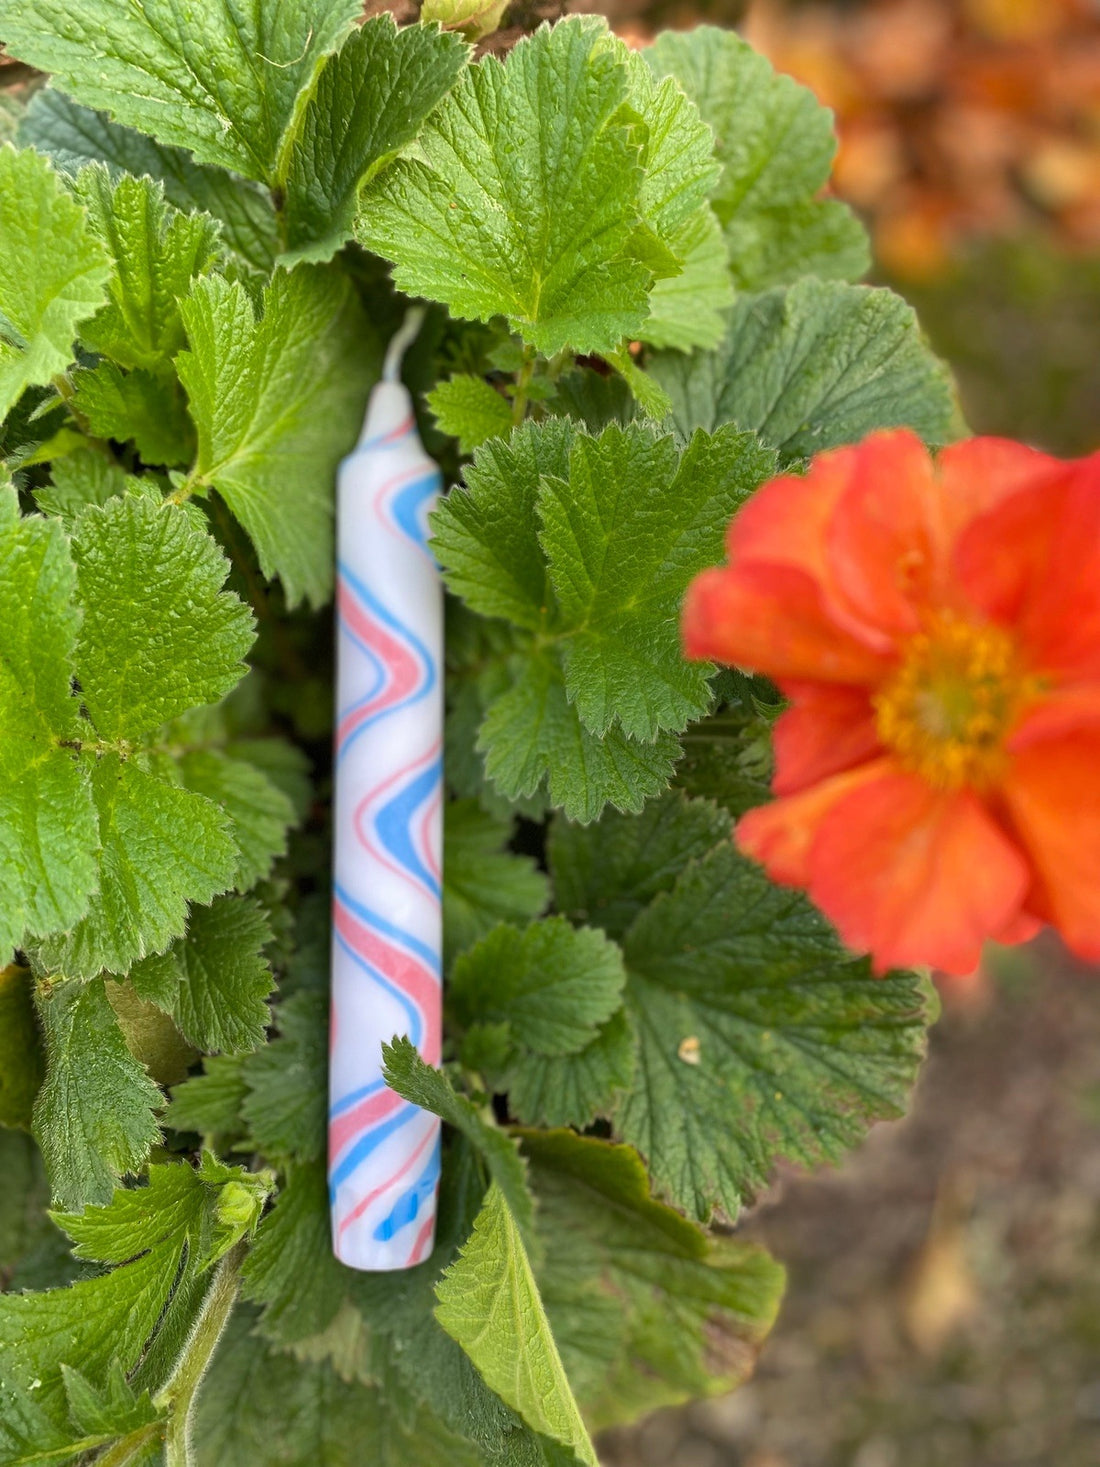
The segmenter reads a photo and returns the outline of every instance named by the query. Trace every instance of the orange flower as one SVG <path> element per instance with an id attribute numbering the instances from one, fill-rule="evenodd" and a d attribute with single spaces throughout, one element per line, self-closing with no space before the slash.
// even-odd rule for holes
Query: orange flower
<path id="1" fill-rule="evenodd" d="M 1067 463 L 1003 439 L 977 438 L 944 449 L 934 461 L 914 434 L 896 430 L 816 457 L 805 477 L 781 476 L 764 485 L 732 522 L 728 536 L 729 566 L 704 572 L 691 586 L 683 617 L 687 655 L 732 663 L 772 677 L 791 704 L 775 724 L 776 800 L 741 819 L 736 842 L 780 883 L 805 888 L 853 949 L 871 952 L 876 969 L 925 963 L 956 974 L 975 968 L 984 938 L 1016 943 L 1050 922 L 1083 957 L 1100 960 L 1100 455 Z"/>

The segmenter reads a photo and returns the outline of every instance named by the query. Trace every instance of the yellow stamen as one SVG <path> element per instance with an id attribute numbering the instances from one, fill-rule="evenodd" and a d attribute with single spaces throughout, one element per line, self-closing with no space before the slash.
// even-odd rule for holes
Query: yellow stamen
<path id="1" fill-rule="evenodd" d="M 1038 680 L 1023 673 L 1012 637 L 1000 627 L 971 623 L 947 612 L 931 620 L 925 630 L 910 638 L 898 671 L 873 699 L 878 737 L 904 766 L 938 789 L 989 788 L 1002 776 L 1006 761 L 1004 744 L 1022 709 L 1040 690 Z"/>

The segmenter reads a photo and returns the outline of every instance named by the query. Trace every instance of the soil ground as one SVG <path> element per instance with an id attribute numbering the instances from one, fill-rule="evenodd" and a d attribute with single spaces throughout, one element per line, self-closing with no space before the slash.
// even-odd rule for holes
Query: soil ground
<path id="1" fill-rule="evenodd" d="M 1002 954 L 999 973 L 947 998 L 911 1112 L 902 1122 L 880 1125 L 841 1168 L 810 1177 L 789 1175 L 755 1206 L 742 1228 L 788 1264 L 787 1301 L 752 1382 L 732 1397 L 659 1414 L 635 1428 L 607 1434 L 600 1446 L 606 1467 L 1098 1467 L 1100 1451 L 1100 978 L 1067 961 L 1049 944 L 1018 955 Z"/>

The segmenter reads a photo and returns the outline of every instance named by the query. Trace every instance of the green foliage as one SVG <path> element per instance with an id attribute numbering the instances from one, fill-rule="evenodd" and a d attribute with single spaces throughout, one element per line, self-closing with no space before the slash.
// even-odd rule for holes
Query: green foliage
<path id="1" fill-rule="evenodd" d="M 954 409 L 950 377 L 923 342 L 913 310 L 890 291 L 806 279 L 790 287 L 740 298 L 730 317 L 726 337 L 717 350 L 688 357 L 665 352 L 651 364 L 654 375 L 671 399 L 673 421 L 683 434 L 731 421 L 756 431 L 787 461 L 855 440 L 878 428 L 908 425 L 933 444 L 949 440 Z"/>
<path id="2" fill-rule="evenodd" d="M 328 598 L 332 585 L 332 481 L 337 461 L 353 442 L 361 421 L 365 393 L 377 365 L 371 334 L 346 277 L 313 267 L 277 273 L 264 293 L 261 320 L 243 286 L 215 277 L 199 282 L 181 308 L 191 348 L 177 358 L 178 372 L 188 394 L 200 445 L 193 475 L 197 483 L 217 490 L 252 538 L 264 574 L 280 576 L 290 605 L 306 597 L 318 606 Z"/>
<path id="3" fill-rule="evenodd" d="M 434 7 L 443 26 L 359 19 L 359 2 L 0 0 L 0 33 L 10 54 L 49 71 L 0 161 L 0 1128 L 0 1192 L 0 1462 L 432 1467 L 571 1467 L 595 1461 L 589 1431 L 741 1382 L 777 1310 L 783 1272 L 766 1254 L 702 1220 L 736 1214 L 782 1160 L 810 1166 L 839 1157 L 876 1117 L 900 1113 L 922 1051 L 928 1004 L 912 975 L 873 980 L 801 897 L 774 887 L 729 842 L 732 819 L 769 796 L 774 688 L 681 657 L 679 607 L 694 575 L 721 560 L 727 521 L 775 468 L 895 423 L 941 443 L 956 424 L 948 380 L 897 297 L 843 283 L 866 265 L 863 235 L 840 204 L 819 198 L 834 147 L 827 112 L 734 37 L 706 28 L 632 54 L 598 19 L 574 17 L 476 61 L 461 38 L 496 26 L 500 5 Z M 400 1034 L 385 1050 L 387 1083 L 444 1122 L 435 1250 L 412 1270 L 358 1275 L 333 1258 L 325 1170 L 331 622 L 333 480 L 407 303 L 403 291 L 429 302 L 406 372 L 451 487 L 434 518 L 434 547 L 448 584 L 443 902 L 447 1001 L 442 1070 L 430 1068 Z"/>
<path id="4" fill-rule="evenodd" d="M 816 197 L 827 180 L 836 145 L 831 116 L 808 89 L 773 71 L 768 62 L 737 36 L 706 26 L 687 33 L 664 32 L 644 54 L 658 77 L 675 77 L 714 132 L 722 174 L 710 202 L 727 238 L 733 280 L 739 289 L 758 290 L 810 275 L 851 280 L 863 274 L 871 261 L 864 231 L 844 204 Z"/>
<path id="5" fill-rule="evenodd" d="M 436 1317 L 447 1332 L 461 1344 L 491 1388 L 537 1430 L 570 1447 L 582 1462 L 597 1467 L 597 1460 L 561 1362 L 516 1221 L 501 1188 L 494 1182 L 490 1187 L 467 1244 L 436 1287 Z"/>
<path id="6" fill-rule="evenodd" d="M 0 414 L 6 415 L 28 386 L 45 384 L 69 365 L 75 328 L 103 305 L 110 264 L 103 249 L 91 234 L 80 211 L 46 161 L 29 152 L 18 152 L 6 143 L 0 147 Z"/>

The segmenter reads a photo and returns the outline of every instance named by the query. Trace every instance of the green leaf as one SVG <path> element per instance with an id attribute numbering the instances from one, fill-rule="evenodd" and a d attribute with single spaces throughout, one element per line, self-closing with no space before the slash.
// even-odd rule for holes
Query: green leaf
<path id="1" fill-rule="evenodd" d="M 722 538 L 734 511 L 769 473 L 775 460 L 753 437 L 724 427 L 712 438 L 696 433 L 679 459 L 672 440 L 643 425 L 606 428 L 598 440 L 579 434 L 572 447 L 568 478 L 544 478 L 538 500 L 542 543 L 559 609 L 557 625 L 563 640 L 566 691 L 588 729 L 602 735 L 616 719 L 627 735 L 651 742 L 661 729 L 680 729 L 709 706 L 705 665 L 686 663 L 680 647 L 678 611 L 686 586 L 697 571 L 721 558 Z"/>
<path id="2" fill-rule="evenodd" d="M 472 1359 L 486 1383 L 538 1431 L 570 1447 L 583 1462 L 598 1467 L 596 1456 L 565 1374 L 516 1221 L 500 1186 L 492 1183 L 469 1240 L 436 1287 L 436 1319 Z"/>
<path id="3" fill-rule="evenodd" d="M 392 15 L 386 12 L 368 19 L 324 65 L 302 115 L 284 172 L 287 246 L 283 261 L 326 260 L 352 235 L 359 186 L 370 179 L 416 137 L 425 119 L 450 89 L 466 61 L 466 48 L 459 38 L 422 25 L 397 28 Z"/>
<path id="4" fill-rule="evenodd" d="M 595 929 L 574 929 L 564 917 L 552 917 L 531 924 L 524 930 L 502 923 L 456 961 L 450 985 L 450 999 L 457 1021 L 465 1028 L 481 1023 L 507 1023 L 516 1045 L 547 1057 L 572 1054 L 589 1044 L 600 1027 L 619 1008 L 625 976 L 618 947 Z"/>
<path id="5" fill-rule="evenodd" d="M 0 1375 L 5 1389 L 30 1390 L 42 1415 L 64 1424 L 69 1413 L 63 1369 L 74 1366 L 93 1388 L 107 1387 L 119 1369 L 141 1373 L 162 1339 L 171 1338 L 179 1324 L 179 1304 L 201 1298 L 210 1266 L 254 1226 L 267 1189 L 264 1179 L 208 1160 L 197 1170 L 183 1164 L 152 1166 L 146 1187 L 116 1191 L 108 1206 L 89 1206 L 80 1214 L 57 1219 L 77 1244 L 76 1256 L 119 1266 L 61 1289 L 0 1297 Z M 136 1392 L 162 1381 L 133 1380 Z"/>
<path id="6" fill-rule="evenodd" d="M 481 320 L 506 315 L 510 327 L 547 356 L 568 345 L 580 352 L 601 352 L 636 332 L 645 317 L 650 271 L 627 252 L 637 224 L 641 169 L 630 129 L 617 120 L 629 84 L 624 49 L 594 17 L 572 18 L 521 40 L 503 63 L 489 55 L 467 70 L 421 132 L 415 156 L 402 157 L 363 190 L 356 230 L 361 242 L 395 262 L 394 281 L 402 290 L 446 303 L 455 315 Z"/>
<path id="7" fill-rule="evenodd" d="M 670 244 L 679 229 L 704 206 L 723 170 L 714 155 L 714 136 L 694 103 L 672 78 L 658 79 L 641 54 L 633 51 L 626 57 L 630 78 L 629 110 L 638 115 L 644 177 L 640 193 L 641 212 L 663 241 Z"/>
<path id="8" fill-rule="evenodd" d="M 561 662 L 551 654 L 523 656 L 512 686 L 493 701 L 481 729 L 478 746 L 485 754 L 486 773 L 504 794 L 514 798 L 534 795 L 546 780 L 551 803 L 582 824 L 596 818 L 608 802 L 619 809 L 637 811 L 669 782 L 679 749 L 674 735 L 662 732 L 652 743 L 635 739 L 613 724 L 601 737 L 584 726 L 576 708 L 569 703 Z"/>
<path id="9" fill-rule="evenodd" d="M 281 578 L 291 606 L 306 598 L 318 606 L 331 594 L 333 485 L 337 462 L 352 444 L 361 424 L 366 392 L 377 372 L 380 350 L 345 277 L 319 267 L 302 267 L 290 274 L 279 272 L 264 293 L 262 318 L 258 321 L 245 288 L 216 277 L 200 280 L 182 309 L 191 349 L 177 357 L 177 368 L 188 394 L 200 444 L 195 472 L 201 482 L 216 488 L 254 541 L 264 574 Z"/>
<path id="10" fill-rule="evenodd" d="M 244 1132 L 239 1113 L 247 1093 L 240 1056 L 214 1056 L 204 1059 L 203 1073 L 192 1076 L 172 1089 L 171 1102 L 162 1117 L 163 1124 L 177 1131 L 197 1131 L 211 1148 L 216 1138 L 224 1144 L 218 1149 L 227 1150 L 225 1143 L 237 1139 Z"/>
<path id="11" fill-rule="evenodd" d="M 523 1144 L 536 1190 L 542 1259 L 535 1272 L 566 1370 L 590 1424 L 597 1430 L 691 1398 L 728 1392 L 745 1381 L 777 1313 L 785 1271 L 759 1246 L 728 1238 L 708 1238 L 702 1230 L 650 1196 L 645 1167 L 631 1148 L 562 1131 L 524 1133 Z"/>
<path id="12" fill-rule="evenodd" d="M 351 1273 L 332 1254 L 330 1209 L 324 1159 L 293 1165 L 278 1192 L 274 1208 L 261 1223 L 256 1240 L 243 1269 L 243 1287 L 246 1298 L 265 1307 L 256 1329 L 264 1338 L 285 1346 L 321 1333 L 332 1323 L 347 1295 Z"/>
<path id="13" fill-rule="evenodd" d="M 115 1360 L 109 1365 L 105 1389 L 99 1391 L 77 1370 L 64 1363 L 61 1368 L 71 1419 L 79 1432 L 86 1436 L 99 1436 L 107 1439 L 124 1436 L 161 1420 L 159 1409 L 153 1406 L 147 1390 L 138 1396 L 131 1390 L 119 1361 Z"/>
<path id="14" fill-rule="evenodd" d="M 70 690 L 79 617 L 73 603 L 75 574 L 60 524 L 35 516 L 20 518 L 15 490 L 0 486 L 0 879 L 5 897 L 0 904 L 0 963 L 5 965 L 26 931 L 41 932 L 72 926 L 84 913 L 96 881 L 95 851 L 98 843 L 92 799 L 71 752 L 60 745 L 78 734 L 77 707 Z"/>
<path id="15" fill-rule="evenodd" d="M 115 269 L 109 288 L 110 302 L 80 329 L 85 345 L 127 368 L 163 369 L 186 342 L 178 302 L 189 293 L 192 280 L 211 269 L 219 252 L 217 223 L 203 214 L 178 212 L 165 202 L 163 187 L 151 179 L 123 176 L 114 182 L 104 164 L 94 164 L 80 170 L 75 191 L 87 209 L 89 227 L 107 248 Z"/>
<path id="16" fill-rule="evenodd" d="M 898 973 L 875 980 L 866 961 L 851 959 L 823 919 L 799 893 L 771 885 L 760 869 L 725 843 L 687 867 L 671 890 L 663 892 L 637 917 L 622 939 L 628 972 L 626 1006 L 639 1038 L 638 1080 L 617 1110 L 616 1130 L 645 1156 L 657 1188 L 686 1211 L 705 1220 L 715 1204 L 731 1217 L 763 1185 L 778 1158 L 810 1166 L 835 1160 L 859 1140 L 872 1120 L 900 1115 L 924 1052 L 926 1016 L 922 986 L 914 974 Z"/>
<path id="17" fill-rule="evenodd" d="M 197 705 L 215 702 L 238 682 L 244 671 L 242 659 L 253 643 L 252 615 L 236 596 L 221 590 L 230 566 L 214 541 L 177 507 L 137 496 L 112 499 L 101 508 L 88 508 L 74 530 L 73 549 L 84 616 L 77 662 L 83 701 L 100 736 L 106 740 L 133 739 Z"/>
<path id="18" fill-rule="evenodd" d="M 726 309 L 734 300 L 729 275 L 729 254 L 720 226 L 712 210 L 704 207 L 690 217 L 672 237 L 671 246 L 684 263 L 678 276 L 657 280 L 650 297 L 650 315 L 641 328 L 640 339 L 655 347 L 689 351 L 698 347 L 711 349 L 718 346 L 726 331 Z"/>
<path id="19" fill-rule="evenodd" d="M 191 911 L 187 934 L 162 955 L 146 959 L 132 970 L 131 979 L 138 994 L 156 1002 L 174 1017 L 183 1036 L 204 1052 L 242 1053 L 262 1045 L 269 1014 L 266 1000 L 275 982 L 262 950 L 273 939 L 266 912 L 252 899 L 234 896 L 220 898 L 207 907 L 197 906 Z"/>
<path id="20" fill-rule="evenodd" d="M 508 440 L 494 439 L 481 447 L 465 471 L 465 491 L 455 490 L 444 499 L 432 517 L 434 551 L 442 563 L 448 587 L 483 616 L 504 618 L 530 630 L 541 630 L 546 623 L 548 596 L 546 560 L 538 539 L 536 511 L 541 475 L 569 476 L 570 450 L 578 430 L 568 419 L 557 418 L 541 423 L 528 422 L 516 429 Z"/>
<path id="21" fill-rule="evenodd" d="M 908 426 L 934 444 L 948 439 L 954 407 L 950 375 L 924 343 L 912 308 L 888 290 L 806 280 L 786 289 L 740 299 L 731 314 L 727 338 L 714 353 L 664 354 L 651 361 L 651 371 L 672 398 L 674 423 L 683 434 L 731 421 L 757 431 L 787 461 L 859 439 L 878 427 Z"/>
<path id="22" fill-rule="evenodd" d="M 263 182 L 276 183 L 280 157 L 295 136 L 301 93 L 310 87 L 325 54 L 335 49 L 359 13 L 358 0 L 300 0 L 292 6 L 241 7 L 226 0 L 198 0 L 184 13 L 168 0 L 146 0 L 143 5 L 121 9 L 110 0 L 89 0 L 76 11 L 63 0 L 0 0 L 0 28 L 10 53 L 53 75 L 57 84 L 83 104 L 107 110 L 116 121 L 191 152 L 199 162 L 217 164 Z"/>
<path id="23" fill-rule="evenodd" d="M 136 482 L 105 450 L 85 444 L 66 456 L 54 459 L 50 468 L 52 482 L 34 491 L 35 504 L 43 513 L 60 517 L 66 529 L 70 531 L 79 515 L 90 505 L 104 505 L 113 497 L 125 494 L 136 486 Z"/>
<path id="24" fill-rule="evenodd" d="M 26 968 L 13 964 L 0 969 L 0 1127 L 29 1127 L 34 1101 L 43 1079 L 44 1067 L 42 1044 L 34 1010 L 31 976 Z"/>
<path id="25" fill-rule="evenodd" d="M 190 462 L 194 448 L 194 436 L 187 415 L 182 395 L 174 382 L 143 370 L 125 372 L 112 361 L 104 360 L 94 370 L 80 369 L 71 374 L 73 390 L 72 406 L 96 437 L 124 442 L 133 441 L 146 464 L 180 466 Z"/>
<path id="26" fill-rule="evenodd" d="M 660 893 L 670 890 L 685 867 L 731 837 L 731 820 L 710 803 L 671 793 L 651 802 L 639 816 L 628 817 L 609 810 L 596 824 L 582 828 L 557 818 L 552 825 L 547 848 L 557 907 L 574 921 L 592 923 L 617 939 L 622 937 L 642 910 Z"/>
<path id="27" fill-rule="evenodd" d="M 341 1382 L 329 1366 L 302 1364 L 291 1356 L 271 1350 L 251 1333 L 253 1318 L 240 1310 L 230 1322 L 203 1387 L 196 1410 L 193 1435 L 196 1467 L 227 1467 L 230 1463 L 260 1467 L 413 1467 L 480 1467 L 484 1458 L 444 1426 L 426 1404 L 412 1419 L 399 1412 L 379 1388 Z"/>
<path id="28" fill-rule="evenodd" d="M 4 418 L 27 386 L 47 384 L 73 360 L 73 338 L 80 323 L 92 316 L 105 301 L 110 267 L 105 252 L 89 231 L 82 208 L 70 196 L 48 162 L 32 151 L 17 151 L 8 144 L 0 145 L 0 419 Z"/>
<path id="29" fill-rule="evenodd" d="M 518 856 L 504 849 L 511 832 L 511 821 L 489 815 L 470 799 L 448 802 L 444 811 L 443 905 L 445 966 L 449 969 L 455 955 L 486 935 L 500 921 L 525 921 L 537 917 L 546 906 L 549 894 L 548 881 L 531 857 Z"/>
<path id="30" fill-rule="evenodd" d="M 185 930 L 188 902 L 207 903 L 231 886 L 240 858 L 225 817 L 212 802 L 144 770 L 137 759 L 106 753 L 90 761 L 91 787 L 100 822 L 99 890 L 90 900 L 88 914 L 68 933 L 57 932 L 39 945 L 38 956 L 47 967 L 75 977 L 91 977 L 103 970 L 125 974 L 136 959 L 162 951 Z"/>
<path id="31" fill-rule="evenodd" d="M 180 777 L 187 788 L 206 797 L 220 807 L 230 819 L 233 836 L 240 851 L 240 859 L 234 884 L 239 891 L 248 891 L 260 880 L 270 874 L 276 859 L 286 854 L 288 829 L 297 821 L 297 813 L 289 796 L 268 774 L 246 759 L 233 758 L 219 749 L 201 748 L 184 753 L 179 760 Z M 254 743 L 276 743 L 271 740 Z"/>
<path id="32" fill-rule="evenodd" d="M 73 1207 L 109 1200 L 117 1178 L 140 1167 L 160 1134 L 151 1110 L 163 1104 L 162 1094 L 127 1048 L 101 979 L 84 984 L 69 979 L 39 993 L 38 1012 L 43 1031 L 47 1072 L 34 1109 L 34 1132 L 42 1151 L 56 1201 Z M 85 1361 L 73 1358 L 83 1369 Z"/>
<path id="33" fill-rule="evenodd" d="M 469 374 L 460 374 L 438 384 L 427 396 L 428 405 L 435 416 L 440 430 L 458 439 L 461 454 L 470 454 L 489 439 L 508 436 L 513 426 L 513 412 L 510 402 L 483 378 Z"/>
<path id="34" fill-rule="evenodd" d="M 383 1078 L 390 1087 L 405 1099 L 435 1114 L 464 1135 L 482 1156 L 510 1211 L 523 1231 L 529 1233 L 533 1225 L 531 1202 L 526 1186 L 523 1164 L 512 1140 L 488 1118 L 465 1096 L 456 1093 L 446 1075 L 426 1064 L 408 1039 L 396 1037 L 392 1043 L 383 1045 Z"/>
<path id="35" fill-rule="evenodd" d="M 423 0 L 420 11 L 420 19 L 425 22 L 438 22 L 445 29 L 458 31 L 469 41 L 476 42 L 491 34 L 498 29 L 510 0 Z"/>
<path id="36" fill-rule="evenodd" d="M 619 1009 L 583 1048 L 568 1055 L 548 1056 L 530 1051 L 510 1055 L 499 1073 L 499 1089 L 507 1094 L 510 1113 L 526 1124 L 587 1127 L 599 1116 L 610 1116 L 618 1094 L 630 1087 L 635 1071 L 635 1047 L 633 1034 L 624 1012 Z"/>
<path id="37" fill-rule="evenodd" d="M 328 1039 L 328 992 L 302 991 L 281 1002 L 275 1015 L 280 1035 L 247 1059 L 243 1071 L 246 1093 L 240 1109 L 255 1147 L 269 1157 L 309 1162 L 320 1156 L 326 1140 L 327 1103 L 326 1086 Z"/>
<path id="38" fill-rule="evenodd" d="M 222 223 L 222 241 L 253 269 L 269 275 L 277 252 L 277 221 L 268 190 L 216 168 L 202 167 L 185 150 L 161 146 L 149 137 L 111 121 L 105 114 L 82 106 L 49 85 L 35 93 L 19 127 L 18 141 L 49 156 L 57 168 L 75 177 L 88 162 L 103 162 L 115 180 L 125 174 L 149 176 L 163 185 L 166 199 L 179 210 L 204 212 Z"/>
<path id="39" fill-rule="evenodd" d="M 770 721 L 737 709 L 728 709 L 692 726 L 683 737 L 684 755 L 677 767 L 675 783 L 690 795 L 713 801 L 735 818 L 772 798 L 770 787 L 774 764 Z"/>
<path id="40" fill-rule="evenodd" d="M 727 238 L 734 282 L 740 289 L 759 289 L 810 274 L 841 279 L 862 276 L 870 262 L 865 233 L 845 205 L 816 197 L 828 178 L 836 145 L 830 112 L 819 104 L 810 90 L 775 72 L 769 62 L 733 33 L 705 25 L 687 33 L 664 32 L 643 54 L 658 77 L 674 76 L 713 130 L 722 174 L 710 200 Z"/>

